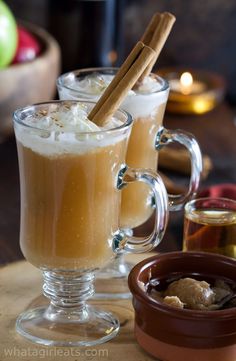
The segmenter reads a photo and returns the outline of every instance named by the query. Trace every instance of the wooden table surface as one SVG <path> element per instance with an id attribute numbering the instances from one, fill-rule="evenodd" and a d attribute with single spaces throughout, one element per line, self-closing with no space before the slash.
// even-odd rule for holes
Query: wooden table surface
<path id="1" fill-rule="evenodd" d="M 236 128 L 234 121 L 236 112 L 225 103 L 223 103 L 212 111 L 204 115 L 198 116 L 177 116 L 166 114 L 164 124 L 168 128 L 174 129 L 179 128 L 192 132 L 198 140 L 203 152 L 208 154 L 212 159 L 214 168 L 207 179 L 202 182 L 201 188 L 211 185 L 221 183 L 236 183 Z M 0 264 L 11 262 L 22 258 L 18 243 L 19 237 L 19 209 L 20 205 L 18 167 L 16 149 L 14 137 L 12 136 L 0 144 L 0 248 Z M 172 251 L 177 249 L 181 249 L 183 212 L 181 211 L 174 214 L 172 213 L 167 231 L 161 244 L 158 248 L 158 251 Z M 139 228 L 138 233 L 143 234 L 149 231 L 152 226 L 152 219 L 143 226 Z M 184 182 L 187 180 L 178 176 L 179 182 Z"/>

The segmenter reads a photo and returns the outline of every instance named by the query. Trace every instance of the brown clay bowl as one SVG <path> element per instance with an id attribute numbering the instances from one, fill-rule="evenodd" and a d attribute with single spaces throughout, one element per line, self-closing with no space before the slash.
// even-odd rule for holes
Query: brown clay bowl
<path id="1" fill-rule="evenodd" d="M 236 260 L 220 255 L 201 252 L 174 252 L 155 256 L 142 261 L 133 268 L 129 276 L 129 287 L 133 297 L 133 305 L 135 312 L 135 335 L 138 342 L 146 351 L 160 360 L 167 361 L 236 361 L 236 307 L 220 310 L 209 311 L 182 309 L 178 309 L 151 298 L 145 289 L 151 278 L 159 280 L 169 279 L 176 276 L 179 278 L 189 276 L 193 278 L 197 276 L 206 281 L 222 278 L 232 282 L 236 282 Z"/>
<path id="2" fill-rule="evenodd" d="M 26 23 L 22 23 L 39 41 L 42 47 L 42 52 L 37 58 L 32 61 L 18 64 L 11 65 L 6 68 L 0 70 L 0 142 L 12 132 L 12 115 L 13 111 L 20 107 L 52 99 L 54 97 L 56 89 L 56 80 L 60 71 L 60 52 L 58 44 L 50 34 L 38 26 Z"/>

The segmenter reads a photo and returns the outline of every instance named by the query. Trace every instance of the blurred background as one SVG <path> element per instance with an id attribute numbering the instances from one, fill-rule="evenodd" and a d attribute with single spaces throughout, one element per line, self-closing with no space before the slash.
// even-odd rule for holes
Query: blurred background
<path id="1" fill-rule="evenodd" d="M 236 31 L 236 0 L 157 0 L 33 0 L 8 0 L 7 4 L 11 7 L 16 17 L 39 25 L 49 30 L 59 42 L 62 53 L 62 72 L 82 67 L 97 66 L 119 65 L 139 38 L 154 12 L 170 11 L 178 18 L 168 41 L 158 61 L 157 67 L 179 65 L 189 67 L 208 69 L 215 71 L 225 77 L 227 81 L 227 99 L 232 103 L 236 104 L 236 69 L 235 65 L 236 53 L 235 35 Z"/>

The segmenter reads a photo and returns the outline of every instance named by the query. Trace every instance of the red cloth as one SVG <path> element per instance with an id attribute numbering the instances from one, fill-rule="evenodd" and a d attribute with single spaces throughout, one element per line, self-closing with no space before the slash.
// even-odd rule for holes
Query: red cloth
<path id="1" fill-rule="evenodd" d="M 210 198 L 219 197 L 227 198 L 231 199 L 236 200 L 236 184 L 233 184 L 228 183 L 224 184 L 221 184 L 208 187 L 210 188 L 203 189 L 203 190 L 199 192 L 198 197 L 212 197 Z"/>

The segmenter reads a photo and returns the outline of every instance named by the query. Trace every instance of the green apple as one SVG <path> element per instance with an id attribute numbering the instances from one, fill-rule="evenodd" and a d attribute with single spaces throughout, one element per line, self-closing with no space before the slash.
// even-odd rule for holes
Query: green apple
<path id="1" fill-rule="evenodd" d="M 15 19 L 11 11 L 7 5 L 1 0 L 0 1 L 0 68 L 2 68 L 8 65 L 12 60 L 15 54 L 17 45 L 18 39 L 17 27 Z"/>

